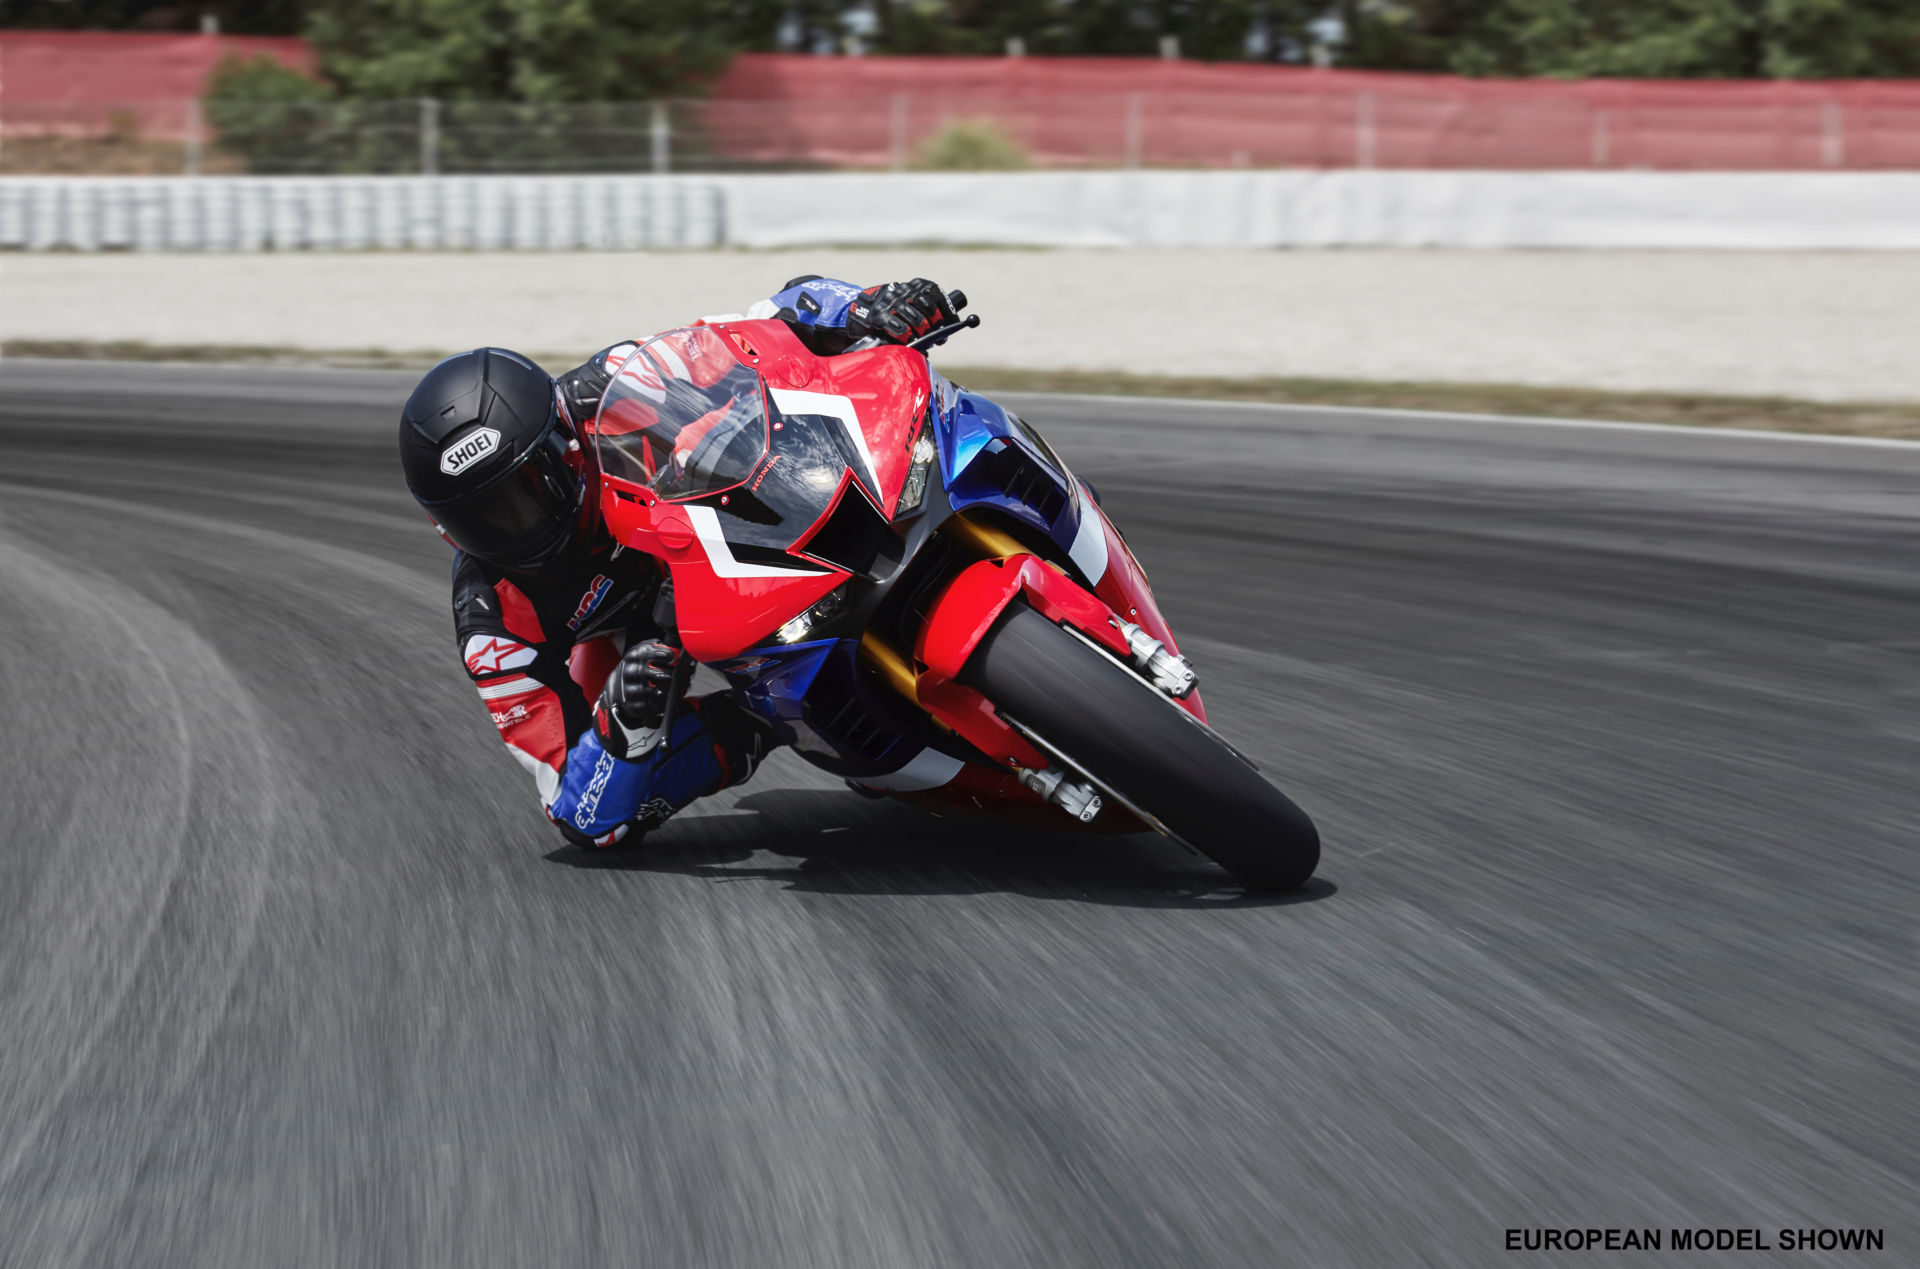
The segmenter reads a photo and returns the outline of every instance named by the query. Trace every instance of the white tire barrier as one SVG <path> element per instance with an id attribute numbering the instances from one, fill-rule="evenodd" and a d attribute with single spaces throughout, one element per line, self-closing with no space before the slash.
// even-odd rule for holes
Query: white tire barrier
<path id="1" fill-rule="evenodd" d="M 727 242 L 725 192 L 711 182 L 677 177 L 577 177 L 79 178 L 29 177 L 0 179 L 0 248 L 96 250 L 530 250 L 711 248 Z"/>
<path id="2" fill-rule="evenodd" d="M 929 173 L 732 176 L 0 178 L 0 250 L 598 250 L 937 244 L 1055 247 L 1308 247 L 1920 249 L 1920 173 L 1812 173 L 1350 171 Z"/>

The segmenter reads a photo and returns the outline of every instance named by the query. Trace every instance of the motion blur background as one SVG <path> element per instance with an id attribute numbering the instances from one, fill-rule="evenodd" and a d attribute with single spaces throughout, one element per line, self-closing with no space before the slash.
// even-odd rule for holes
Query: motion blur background
<path id="1" fill-rule="evenodd" d="M 0 263 L 0 346 L 13 353 L 417 359 L 490 339 L 564 359 L 612 337 L 743 306 L 821 260 L 866 278 L 932 272 L 964 285 L 996 319 L 952 356 L 977 372 L 1064 375 L 1054 385 L 1168 388 L 1183 377 L 1262 396 L 1730 422 L 1729 408 L 1672 396 L 1766 396 L 1877 408 L 1817 425 L 1903 433 L 1920 378 L 1900 333 L 1920 261 L 1920 13 L 1902 0 L 1792 0 L 1756 7 L 1701 0 L 1414 2 L 1035 0 L 988 4 L 920 0 L 553 0 L 426 7 L 366 0 L 189 6 L 40 0 L 10 7 L 0 37 L 0 246 L 26 250 Z M 1513 388 L 1670 394 L 1661 402 L 1513 395 Z M 491 286 L 474 290 L 471 252 L 530 253 L 488 264 Z M 826 247 L 888 247 L 893 256 L 824 257 Z M 1776 403 L 1760 412 L 1793 427 L 1811 421 Z M 1053 316 L 1103 314 L 1097 328 Z"/>
<path id="2" fill-rule="evenodd" d="M 1311 1265 L 1488 1264 L 1512 1227 L 1883 1227 L 1895 1260 L 1920 1241 L 1920 1039 L 1914 1006 L 1920 771 L 1920 408 L 1920 7 L 1911 0 L 295 0 L 220 4 L 15 0 L 0 19 L 0 875 L 0 1265 Z M 921 275 L 967 291 L 985 324 L 935 353 L 941 368 L 1020 409 L 1097 488 L 1152 579 L 1220 728 L 1317 819 L 1327 846 L 1319 879 L 1278 902 L 1242 897 L 1168 843 L 950 825 L 859 798 L 787 754 L 617 859 L 561 849 L 453 658 L 444 551 L 401 485 L 392 449 L 397 406 L 435 355 L 487 343 L 525 349 L 556 372 L 613 341 L 743 307 L 804 272 L 872 282 Z"/>

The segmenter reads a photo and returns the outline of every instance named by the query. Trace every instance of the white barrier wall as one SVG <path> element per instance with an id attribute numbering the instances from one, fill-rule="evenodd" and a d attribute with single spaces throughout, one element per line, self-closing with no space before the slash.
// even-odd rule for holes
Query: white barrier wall
<path id="1" fill-rule="evenodd" d="M 1725 173 L 1366 171 L 1325 171 L 852 175 L 737 178 L 730 184 L 729 241 L 751 248 L 833 243 L 885 244 L 950 243 L 1068 247 L 1348 247 L 1920 249 L 1920 173 Z"/>
<path id="2" fill-rule="evenodd" d="M 1720 173 L 1357 171 L 1055 172 L 988 174 L 841 174 L 696 177 L 0 178 L 0 248 L 185 250 L 334 249 L 605 249 L 960 244 L 1056 247 L 1326 247 L 1920 249 L 1920 173 Z"/>

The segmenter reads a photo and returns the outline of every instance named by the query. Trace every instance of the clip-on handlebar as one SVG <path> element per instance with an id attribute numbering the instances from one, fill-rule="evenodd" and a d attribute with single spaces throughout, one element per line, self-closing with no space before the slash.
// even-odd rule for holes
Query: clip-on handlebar
<path id="1" fill-rule="evenodd" d="M 976 328 L 982 323 L 978 314 L 971 314 L 966 319 L 944 325 L 913 341 L 906 346 L 911 349 L 924 352 L 933 347 L 943 345 L 950 336 L 962 330 Z M 957 290 L 948 293 L 948 302 L 956 313 L 967 306 L 968 300 L 964 292 Z"/>

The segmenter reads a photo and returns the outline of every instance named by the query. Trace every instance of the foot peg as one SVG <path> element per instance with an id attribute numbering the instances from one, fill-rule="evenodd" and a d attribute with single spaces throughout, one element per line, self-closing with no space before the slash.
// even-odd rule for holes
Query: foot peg
<path id="1" fill-rule="evenodd" d="M 1139 625 L 1115 620 L 1115 624 L 1128 643 L 1134 667 L 1159 689 L 1176 698 L 1183 699 L 1193 691 L 1197 682 L 1197 676 L 1186 658 L 1168 652 L 1164 644 L 1150 635 Z"/>
<path id="2" fill-rule="evenodd" d="M 1049 803 L 1057 805 L 1082 823 L 1091 822 L 1103 807 L 1103 799 L 1090 785 L 1055 768 L 1018 770 L 1017 776 L 1021 784 L 1038 794 Z"/>

